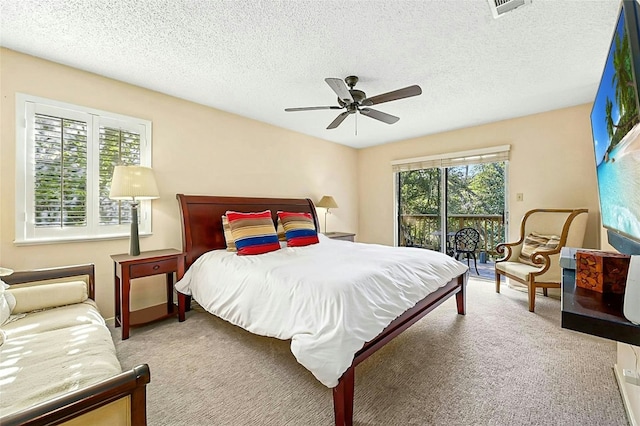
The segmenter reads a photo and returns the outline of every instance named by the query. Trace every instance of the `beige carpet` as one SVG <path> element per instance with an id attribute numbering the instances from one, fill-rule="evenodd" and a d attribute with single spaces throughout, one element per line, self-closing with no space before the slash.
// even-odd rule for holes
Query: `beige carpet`
<path id="1" fill-rule="evenodd" d="M 356 373 L 354 424 L 360 425 L 628 425 L 612 369 L 615 359 L 615 342 L 560 328 L 560 301 L 538 296 L 535 315 L 527 311 L 527 294 L 503 286 L 502 294 L 495 294 L 493 282 L 472 278 L 468 284 L 467 316 L 457 316 L 454 299 L 447 301 L 358 367 Z M 151 382 L 148 387 L 148 422 L 153 425 L 333 425 L 332 393 L 294 360 L 288 342 L 252 335 L 195 307 L 183 324 L 171 319 L 132 329 L 130 340 L 121 341 L 119 328 L 112 332 L 123 368 L 148 362 L 151 372 Z"/>

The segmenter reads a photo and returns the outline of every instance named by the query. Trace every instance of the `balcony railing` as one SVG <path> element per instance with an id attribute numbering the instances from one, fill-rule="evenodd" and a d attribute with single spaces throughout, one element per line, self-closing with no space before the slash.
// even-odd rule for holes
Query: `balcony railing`
<path id="1" fill-rule="evenodd" d="M 476 229 L 480 235 L 480 240 L 476 253 L 485 252 L 488 258 L 498 257 L 495 249 L 498 244 L 504 242 L 505 229 L 503 216 L 492 214 L 452 214 L 447 217 L 447 252 L 450 252 L 453 246 L 453 237 L 457 230 L 468 227 Z M 401 216 L 400 237 L 399 245 L 427 248 L 440 251 L 441 245 L 441 220 L 438 214 L 410 214 Z"/>

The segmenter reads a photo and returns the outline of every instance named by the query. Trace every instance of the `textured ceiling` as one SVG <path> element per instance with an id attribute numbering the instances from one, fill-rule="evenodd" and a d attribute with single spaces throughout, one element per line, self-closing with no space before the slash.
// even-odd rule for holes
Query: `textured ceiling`
<path id="1" fill-rule="evenodd" d="M 339 0 L 230 1 L 214 0 L 0 0 L 0 42 L 1 46 L 303 133 L 349 146 L 364 147 L 590 102 L 595 96 L 620 4 L 618 0 L 536 0 L 495 20 L 486 0 Z M 340 111 L 284 112 L 285 107 L 337 105 L 336 95 L 323 80 L 327 77 L 343 78 L 355 74 L 361 79 L 356 87 L 371 96 L 415 84 L 422 86 L 423 95 L 374 106 L 378 110 L 401 117 L 397 123 L 390 125 L 359 115 L 350 116 L 336 130 L 325 129 Z"/>

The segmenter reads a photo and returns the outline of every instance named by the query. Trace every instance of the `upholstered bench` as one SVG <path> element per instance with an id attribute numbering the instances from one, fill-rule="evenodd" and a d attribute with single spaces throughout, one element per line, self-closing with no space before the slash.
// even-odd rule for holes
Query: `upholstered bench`
<path id="1" fill-rule="evenodd" d="M 147 364 L 122 373 L 110 332 L 93 299 L 94 289 L 94 268 L 92 264 L 72 267 L 14 273 L 1 279 L 12 286 L 3 284 L 0 290 L 0 319 L 1 324 L 0 343 L 0 425 L 35 423 L 41 424 L 58 423 L 61 419 L 63 424 L 104 424 L 115 425 L 146 424 L 146 386 L 150 378 Z"/>

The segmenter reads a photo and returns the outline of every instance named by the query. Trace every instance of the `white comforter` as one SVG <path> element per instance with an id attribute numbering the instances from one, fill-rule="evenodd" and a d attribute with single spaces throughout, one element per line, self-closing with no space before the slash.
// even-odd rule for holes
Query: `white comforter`
<path id="1" fill-rule="evenodd" d="M 422 249 L 356 243 L 332 240 L 321 235 L 320 244 L 303 247 L 285 248 L 261 255 L 241 256 L 222 250 L 208 252 L 199 258 L 176 285 L 177 290 L 194 298 L 206 311 L 256 334 L 291 340 L 291 351 L 299 362 L 327 387 L 335 387 L 340 377 L 352 363 L 355 353 L 376 336 L 393 320 L 420 300 L 469 268 L 445 254 Z"/>

